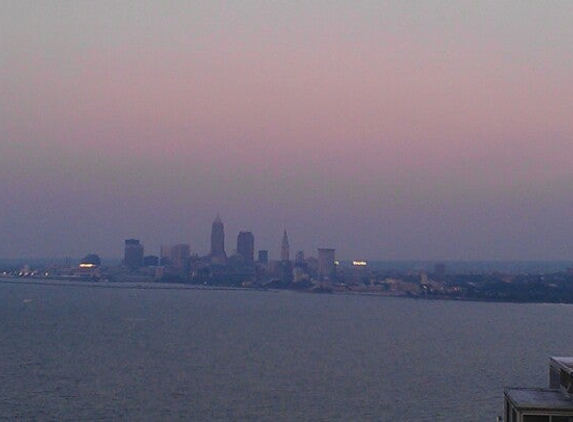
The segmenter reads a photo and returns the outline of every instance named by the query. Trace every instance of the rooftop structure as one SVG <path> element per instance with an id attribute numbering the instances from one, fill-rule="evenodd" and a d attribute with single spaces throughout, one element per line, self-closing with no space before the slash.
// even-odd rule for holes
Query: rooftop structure
<path id="1" fill-rule="evenodd" d="M 569 396 L 569 398 L 573 400 L 573 357 L 552 357 L 550 360 L 550 388 L 557 388 L 561 389 L 563 393 Z"/>
<path id="2" fill-rule="evenodd" d="M 573 422 L 573 357 L 550 357 L 549 388 L 510 388 L 505 390 L 504 417 L 504 422 Z"/>

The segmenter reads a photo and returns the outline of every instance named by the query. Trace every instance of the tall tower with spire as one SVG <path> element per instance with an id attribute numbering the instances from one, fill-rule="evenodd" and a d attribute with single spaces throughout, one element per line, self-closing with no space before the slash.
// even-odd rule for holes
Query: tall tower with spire
<path id="1" fill-rule="evenodd" d="M 212 261 L 218 263 L 224 263 L 226 260 L 226 255 L 224 245 L 225 240 L 224 229 L 224 225 L 218 213 L 212 225 L 211 238 L 211 247 L 210 256 Z"/>
<path id="2" fill-rule="evenodd" d="M 281 261 L 289 261 L 289 243 L 287 234 L 286 229 L 283 234 L 283 236 L 281 244 Z"/>

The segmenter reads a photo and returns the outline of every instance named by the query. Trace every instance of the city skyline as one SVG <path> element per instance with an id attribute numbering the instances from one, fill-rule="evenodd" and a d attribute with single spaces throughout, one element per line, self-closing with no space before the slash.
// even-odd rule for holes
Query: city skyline
<path id="1" fill-rule="evenodd" d="M 573 258 L 573 168 L 568 157 L 573 156 L 573 51 L 572 1 L 488 1 L 378 2 L 374 1 L 288 2 L 283 4 L 252 0 L 241 2 L 81 2 L 10 0 L 0 2 L 0 258 L 83 256 L 92 250 L 104 257 L 122 256 L 123 239 L 140 238 L 148 250 L 158 251 L 161 244 L 190 243 L 192 251 L 207 251 L 213 214 L 222 213 L 228 234 L 250 231 L 272 257 L 280 256 L 280 236 L 286 228 L 294 250 L 315 251 L 320 247 L 335 247 L 340 259 L 489 260 L 556 260 Z"/>
<path id="2" fill-rule="evenodd" d="M 184 240 L 176 245 L 160 243 L 159 251 L 146 249 L 144 250 L 144 245 L 139 238 L 133 238 L 125 239 L 124 257 L 123 262 L 128 267 L 138 267 L 132 262 L 143 262 L 144 255 L 147 256 L 168 257 L 172 249 L 175 247 L 187 246 L 188 252 L 188 256 L 190 254 L 208 258 L 212 263 L 219 264 L 226 264 L 228 256 L 239 255 L 247 266 L 255 264 L 255 252 L 265 252 L 267 258 L 277 261 L 290 261 L 290 247 L 287 232 L 287 230 L 283 230 L 280 246 L 280 252 L 277 256 L 273 258 L 269 251 L 275 249 L 266 247 L 265 245 L 258 247 L 256 243 L 256 238 L 253 231 L 241 230 L 237 233 L 236 238 L 231 235 L 229 243 L 237 245 L 227 250 L 225 243 L 230 238 L 224 227 L 224 222 L 218 213 L 211 225 L 210 241 L 209 246 L 202 247 L 198 246 L 191 248 L 191 243 L 199 245 L 199 242 L 192 242 Z M 128 255 L 133 255 L 134 246 L 137 251 L 135 254 L 137 258 L 128 258 Z M 304 257 L 304 250 L 300 250 L 296 253 Z M 153 244 L 157 243 L 156 239 Z M 320 246 L 317 251 L 321 250 Z"/>

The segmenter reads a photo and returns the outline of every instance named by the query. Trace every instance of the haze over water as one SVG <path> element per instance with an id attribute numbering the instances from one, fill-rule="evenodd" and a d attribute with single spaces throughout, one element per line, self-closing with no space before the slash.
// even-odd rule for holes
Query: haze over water
<path id="1" fill-rule="evenodd" d="M 501 413 L 504 386 L 543 386 L 547 384 L 547 364 L 549 355 L 572 355 L 570 327 L 573 307 L 566 305 L 479 303 L 352 296 L 315 295 L 280 292 L 139 289 L 10 284 L 1 283 L 0 288 L 0 356 L 0 418 L 64 420 L 166 420 L 363 420 L 488 421 Z"/>

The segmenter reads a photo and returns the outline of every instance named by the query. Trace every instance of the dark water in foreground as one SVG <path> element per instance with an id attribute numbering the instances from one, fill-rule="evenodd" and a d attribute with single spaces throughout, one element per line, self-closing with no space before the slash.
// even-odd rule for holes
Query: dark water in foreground
<path id="1" fill-rule="evenodd" d="M 345 420 L 419 421 L 492 421 L 501 413 L 503 386 L 547 384 L 547 364 L 549 355 L 573 355 L 573 305 L 508 304 L 435 301 L 358 296 L 315 295 L 280 292 L 184 290 L 152 290 L 5 284 L 0 283 L 0 419 L 41 420 Z"/>

